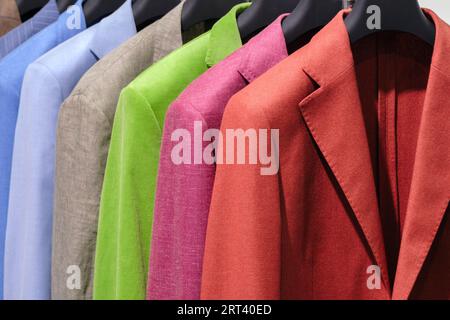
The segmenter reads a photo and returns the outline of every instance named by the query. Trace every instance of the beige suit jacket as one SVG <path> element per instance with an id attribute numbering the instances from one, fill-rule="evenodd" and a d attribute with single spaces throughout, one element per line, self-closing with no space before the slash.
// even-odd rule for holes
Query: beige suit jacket
<path id="1" fill-rule="evenodd" d="M 52 299 L 92 299 L 93 272 L 100 197 L 115 112 L 121 90 L 148 67 L 182 45 L 183 39 L 181 24 L 182 3 L 164 17 L 140 32 L 124 44 L 101 60 L 84 76 L 70 96 L 64 103 L 60 112 L 57 135 L 53 245 L 52 264 Z M 78 271 L 77 266 L 81 272 L 81 289 L 68 289 L 67 281 L 74 270 Z"/>

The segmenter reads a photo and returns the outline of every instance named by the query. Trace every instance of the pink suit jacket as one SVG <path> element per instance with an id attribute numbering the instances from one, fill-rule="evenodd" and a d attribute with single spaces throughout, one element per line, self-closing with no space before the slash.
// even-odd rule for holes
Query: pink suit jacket
<path id="1" fill-rule="evenodd" d="M 191 84 L 169 108 L 165 122 L 160 160 L 155 204 L 153 232 L 148 283 L 148 299 L 200 299 L 200 284 L 208 214 L 215 173 L 215 165 L 207 164 L 201 159 L 202 164 L 194 164 L 194 124 L 201 125 L 201 136 L 210 128 L 219 129 L 225 107 L 231 97 L 273 66 L 288 56 L 286 45 L 281 26 L 283 15 L 231 56 L 211 69 Z M 171 135 L 177 129 L 185 129 L 192 136 L 192 164 L 175 165 L 171 158 L 172 149 L 180 142 L 171 142 Z M 202 143 L 204 147 L 209 143 Z"/>

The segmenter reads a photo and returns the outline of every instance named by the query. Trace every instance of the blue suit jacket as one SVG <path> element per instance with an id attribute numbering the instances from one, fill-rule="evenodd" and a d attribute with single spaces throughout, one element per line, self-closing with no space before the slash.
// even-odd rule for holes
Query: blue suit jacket
<path id="1" fill-rule="evenodd" d="M 82 18 L 82 25 L 78 28 L 68 28 L 68 21 L 73 18 L 73 13 L 66 12 L 59 16 L 58 20 L 41 31 L 32 37 L 1 60 L 0 63 L 0 299 L 3 299 L 3 267 L 5 232 L 8 206 L 12 154 L 16 124 L 23 78 L 27 67 L 38 58 L 51 49 L 85 29 L 84 15 Z M 81 0 L 79 0 L 76 5 L 81 8 Z"/>
<path id="2" fill-rule="evenodd" d="M 51 299 L 51 266 L 55 149 L 58 112 L 64 100 L 68 97 L 79 80 L 90 67 L 107 53 L 136 33 L 131 0 L 127 0 L 117 11 L 97 24 L 48 52 L 29 66 L 26 72 L 22 87 L 21 98 L 15 136 L 11 176 L 10 193 L 5 250 L 4 299 Z M 80 132 L 80 139 L 87 139 Z"/>

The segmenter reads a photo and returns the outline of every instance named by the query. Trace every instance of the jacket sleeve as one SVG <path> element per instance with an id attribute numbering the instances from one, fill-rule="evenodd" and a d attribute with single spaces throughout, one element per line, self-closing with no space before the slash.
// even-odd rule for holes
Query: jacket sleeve
<path id="1" fill-rule="evenodd" d="M 92 294 L 95 247 L 97 232 L 100 197 L 109 145 L 111 129 L 110 121 L 104 114 L 95 108 L 93 102 L 83 95 L 75 94 L 67 99 L 64 103 L 59 114 L 57 134 L 54 206 L 52 260 L 52 299 L 61 300 L 77 300 L 92 299 Z M 70 270 L 75 266 L 79 268 L 80 273 L 79 286 L 74 288 L 66 286 L 71 274 Z"/>
<path id="2" fill-rule="evenodd" d="M 280 260 L 281 232 L 280 193 L 277 174 L 271 175 L 262 175 L 263 166 L 259 160 L 254 164 L 249 164 L 248 160 L 243 164 L 237 164 L 236 156 L 234 164 L 218 163 L 214 185 L 207 230 L 206 243 L 203 267 L 201 299 L 280 299 L 280 279 L 281 269 Z M 218 152 L 222 149 L 224 162 L 229 154 L 226 150 L 229 131 L 238 129 L 249 130 L 271 129 L 269 124 L 264 115 L 264 110 L 250 104 L 238 95 L 233 97 L 226 108 L 221 127 L 224 142 Z M 245 151 L 246 159 L 249 159 L 250 148 L 246 147 Z M 234 153 L 243 151 L 238 149 L 235 143 Z"/>
<path id="3" fill-rule="evenodd" d="M 46 66 L 39 63 L 33 63 L 28 68 L 24 78 L 14 144 L 5 250 L 5 271 L 4 294 L 6 299 L 50 299 L 51 281 L 51 254 L 54 178 L 55 144 L 57 115 L 62 101 L 59 83 Z"/>
<path id="4" fill-rule="evenodd" d="M 200 140 L 207 129 L 206 122 L 199 112 L 189 106 L 188 102 L 181 100 L 176 100 L 168 110 L 166 117 L 159 165 L 151 248 L 147 298 L 151 300 L 167 300 L 171 299 L 194 300 L 200 298 L 200 289 L 201 271 L 208 213 L 215 166 L 206 164 L 202 161 L 194 164 L 194 126 L 201 125 Z M 179 159 L 174 159 L 172 153 L 179 145 L 183 145 L 183 152 L 176 152 L 176 158 L 180 157 L 180 153 L 187 155 L 181 164 Z"/>
<path id="5" fill-rule="evenodd" d="M 148 269 L 149 249 L 153 218 L 153 207 L 156 175 L 160 149 L 161 129 L 149 103 L 141 94 L 129 86 L 123 90 L 120 97 L 114 122 L 101 199 L 96 251 L 94 278 L 94 299 L 104 300 L 108 299 L 145 299 Z"/>

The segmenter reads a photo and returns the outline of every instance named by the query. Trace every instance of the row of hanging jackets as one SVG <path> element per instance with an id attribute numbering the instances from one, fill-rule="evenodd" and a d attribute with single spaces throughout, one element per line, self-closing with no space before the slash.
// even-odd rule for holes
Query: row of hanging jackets
<path id="1" fill-rule="evenodd" d="M 52 0 L 31 19 L 0 37 L 0 293 L 4 299 L 407 299 L 450 299 L 450 224 L 449 217 L 450 181 L 450 27 L 430 10 L 423 10 L 437 30 L 433 46 L 411 34 L 398 32 L 375 33 L 352 44 L 344 21 L 350 10 L 343 10 L 313 37 L 308 34 L 297 40 L 303 47 L 290 53 L 281 25 L 286 13 L 243 45 L 236 18 L 252 4 L 238 4 L 208 30 L 205 23 L 182 33 L 182 2 L 161 19 L 137 33 L 130 0 L 99 23 L 87 28 L 80 0 L 61 15 Z"/>

